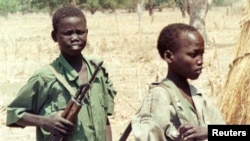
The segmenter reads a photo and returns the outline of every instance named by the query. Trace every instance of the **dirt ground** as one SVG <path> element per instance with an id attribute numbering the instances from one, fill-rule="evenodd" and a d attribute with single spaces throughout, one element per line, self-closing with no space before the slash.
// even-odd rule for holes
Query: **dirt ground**
<path id="1" fill-rule="evenodd" d="M 94 15 L 86 14 L 89 28 L 88 45 L 84 53 L 102 58 L 107 68 L 118 92 L 115 101 L 115 108 L 114 115 L 110 117 L 111 121 L 114 141 L 118 140 L 129 122 L 131 117 L 139 107 L 141 101 L 147 92 L 148 84 L 161 79 L 165 76 L 166 70 L 166 65 L 160 58 L 155 47 L 157 38 L 160 31 L 164 26 L 170 23 L 179 22 L 188 23 L 190 19 L 181 17 L 181 12 L 177 9 L 165 9 L 161 12 L 155 12 L 153 17 L 150 17 L 147 12 L 143 12 L 141 22 L 138 21 L 138 17 L 136 13 L 125 13 L 125 11 L 119 11 L 115 14 L 104 14 L 99 12 Z M 19 14 L 11 15 L 7 18 L 0 18 L 0 47 L 0 62 L 1 66 L 0 83 L 0 140 L 17 141 L 35 141 L 35 129 L 32 127 L 27 127 L 23 129 L 13 128 L 9 128 L 5 126 L 6 119 L 6 107 L 15 96 L 17 92 L 33 72 L 41 66 L 53 60 L 58 54 L 56 44 L 52 42 L 50 37 L 51 25 L 50 17 L 46 14 L 40 13 L 24 15 Z M 201 89 L 206 93 L 215 92 L 223 86 L 228 71 L 229 65 L 234 58 L 234 48 L 240 32 L 240 22 L 244 19 L 243 15 L 230 12 L 230 8 L 226 7 L 212 7 L 206 18 L 206 22 L 208 37 L 215 45 L 206 48 L 206 52 L 204 55 L 204 70 L 200 78 L 193 82 L 197 87 Z M 131 134 L 128 140 L 134 141 L 132 133 Z M 216 100 L 215 94 L 210 96 Z"/>

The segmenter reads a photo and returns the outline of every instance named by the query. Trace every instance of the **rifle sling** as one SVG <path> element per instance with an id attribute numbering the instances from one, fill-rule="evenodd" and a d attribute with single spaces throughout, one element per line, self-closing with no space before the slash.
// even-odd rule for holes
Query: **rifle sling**
<path id="1" fill-rule="evenodd" d="M 47 65 L 50 70 L 55 76 L 60 83 L 63 84 L 64 87 L 68 90 L 71 95 L 72 95 L 76 92 L 75 91 L 69 84 L 62 75 L 63 74 L 58 73 L 53 66 L 49 65 Z"/>

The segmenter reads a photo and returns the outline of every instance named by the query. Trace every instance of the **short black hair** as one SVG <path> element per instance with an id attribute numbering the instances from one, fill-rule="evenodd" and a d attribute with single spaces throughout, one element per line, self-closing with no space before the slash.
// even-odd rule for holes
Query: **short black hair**
<path id="1" fill-rule="evenodd" d="M 57 9 L 53 15 L 52 20 L 52 25 L 54 30 L 56 31 L 57 29 L 57 25 L 60 20 L 61 19 L 67 17 L 82 17 L 86 23 L 86 18 L 84 14 L 81 9 L 73 5 L 67 4 L 68 5 L 63 5 L 63 6 Z"/>
<path id="2" fill-rule="evenodd" d="M 192 26 L 182 23 L 174 23 L 166 26 L 162 29 L 158 38 L 157 44 L 157 48 L 159 53 L 162 59 L 163 57 L 164 59 L 164 54 L 166 50 L 175 51 L 180 45 L 181 47 L 181 41 L 179 39 L 179 35 L 183 32 L 193 32 L 198 30 Z"/>

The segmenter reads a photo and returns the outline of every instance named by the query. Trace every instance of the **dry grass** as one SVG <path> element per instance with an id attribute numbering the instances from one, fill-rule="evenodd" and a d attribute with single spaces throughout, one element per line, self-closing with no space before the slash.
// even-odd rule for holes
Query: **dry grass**
<path id="1" fill-rule="evenodd" d="M 221 95 L 222 97 L 220 98 L 221 104 L 220 103 L 221 110 L 227 122 L 231 124 L 249 124 L 250 120 L 249 114 L 250 106 L 249 107 L 250 99 L 249 95 L 250 89 L 250 71 L 249 73 L 250 67 L 250 55 L 249 53 L 237 58 L 233 63 L 231 67 L 225 87 L 223 90 Z M 229 105 L 230 102 L 230 107 Z"/>
<path id="2" fill-rule="evenodd" d="M 89 31 L 88 44 L 83 53 L 98 57 L 103 59 L 118 92 L 117 96 L 115 100 L 116 104 L 114 114 L 111 118 L 114 141 L 118 139 L 130 120 L 130 116 L 135 113 L 142 99 L 147 91 L 147 84 L 162 78 L 166 75 L 166 64 L 160 58 L 155 47 L 157 38 L 160 31 L 164 26 L 170 23 L 179 22 L 188 23 L 188 18 L 182 18 L 180 12 L 176 9 L 164 9 L 164 12 L 155 12 L 153 20 L 149 17 L 147 12 L 143 13 L 142 18 L 141 29 L 138 29 L 138 18 L 136 13 L 129 14 L 119 10 L 116 14 L 107 14 L 97 13 L 93 15 L 86 13 Z M 50 37 L 51 25 L 50 17 L 46 14 L 38 13 L 39 14 L 19 15 L 10 15 L 8 19 L 0 18 L 0 47 L 0 61 L 1 65 L 0 84 L 0 126 L 1 140 L 23 140 L 30 141 L 34 140 L 34 128 L 17 129 L 5 127 L 6 106 L 15 96 L 17 92 L 35 70 L 53 60 L 59 53 L 56 45 Z M 239 23 L 242 17 L 238 15 L 227 16 L 226 12 L 226 8 L 213 8 L 207 15 L 206 22 L 209 38 L 214 41 L 215 45 L 207 49 L 204 58 L 204 71 L 199 80 L 192 82 L 205 93 L 216 92 L 223 86 L 229 67 L 229 65 L 233 59 L 233 47 L 238 35 L 240 31 Z M 211 95 L 217 102 L 216 95 Z"/>
<path id="3" fill-rule="evenodd" d="M 250 105 L 249 107 L 250 99 L 249 95 L 250 93 L 250 39 L 250 19 L 249 21 L 250 13 L 250 7 L 248 9 L 248 14 L 246 19 L 242 22 L 241 27 L 241 32 L 239 38 L 238 38 L 235 50 L 235 58 L 230 67 L 230 69 L 225 86 L 221 95 L 221 104 L 219 105 L 223 114 L 224 114 L 226 121 L 231 124 L 249 124 L 250 122 L 250 115 L 249 117 Z M 230 107 L 226 105 L 230 102 Z M 250 6 L 250 1 L 249 0 L 249 4 Z"/>

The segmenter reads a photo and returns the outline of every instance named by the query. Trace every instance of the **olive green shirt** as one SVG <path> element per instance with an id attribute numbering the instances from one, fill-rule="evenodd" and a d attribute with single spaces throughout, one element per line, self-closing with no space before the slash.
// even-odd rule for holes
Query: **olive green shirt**
<path id="1" fill-rule="evenodd" d="M 150 89 L 149 94 L 145 98 L 140 109 L 137 114 L 132 117 L 132 131 L 137 141 L 183 141 L 180 137 L 178 130 L 178 127 L 182 124 L 187 123 L 191 123 L 205 127 L 210 124 L 226 124 L 220 113 L 215 106 L 211 100 L 203 94 L 199 93 L 194 86 L 190 85 L 191 93 L 195 108 L 185 99 L 184 99 L 179 90 L 173 82 L 167 79 L 162 82 L 166 85 L 165 86 L 157 85 Z"/>
<path id="2" fill-rule="evenodd" d="M 54 113 L 65 108 L 67 104 L 70 100 L 75 94 L 70 94 L 68 90 L 58 81 L 53 73 L 48 68 L 48 66 L 44 66 L 36 72 L 20 90 L 17 97 L 8 105 L 7 110 L 7 121 L 6 125 L 12 127 L 22 127 L 15 122 L 22 118 L 25 112 L 46 116 Z M 104 67 L 102 69 L 98 74 L 89 92 L 89 98 L 85 100 L 79 113 L 75 124 L 74 134 L 63 141 L 105 141 L 105 132 L 106 122 L 107 116 L 112 114 L 114 107 L 114 98 L 117 92 L 113 89 L 113 85 Z M 63 76 L 70 86 L 72 86 L 73 90 L 77 91 L 77 88 L 82 84 L 78 74 L 65 59 L 61 54 L 57 59 L 50 64 Z M 37 132 L 37 141 L 49 141 L 50 133 L 41 128 L 37 127 L 36 134 Z M 86 62 L 88 70 L 88 80 L 95 70 L 95 66 L 90 63 L 90 59 L 85 56 L 82 59 Z"/>

